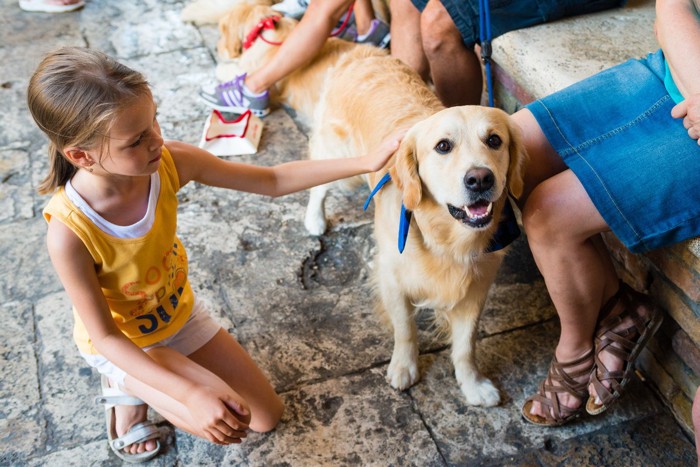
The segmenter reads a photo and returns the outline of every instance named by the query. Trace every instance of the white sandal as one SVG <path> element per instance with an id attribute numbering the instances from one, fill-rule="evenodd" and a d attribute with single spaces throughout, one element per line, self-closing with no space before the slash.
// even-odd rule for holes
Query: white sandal
<path id="1" fill-rule="evenodd" d="M 85 6 L 85 0 L 80 0 L 74 3 L 68 4 L 62 4 L 52 3 L 51 1 L 43 0 L 19 0 L 19 6 L 22 10 L 30 12 L 58 13 L 74 11 Z"/>
<path id="2" fill-rule="evenodd" d="M 155 424 L 148 420 L 133 425 L 124 436 L 117 437 L 115 427 L 114 406 L 119 405 L 142 405 L 146 403 L 138 398 L 124 393 L 117 387 L 110 387 L 109 381 L 106 376 L 101 376 L 102 395 L 95 398 L 96 403 L 105 405 L 106 425 L 109 444 L 113 452 L 122 460 L 132 463 L 142 463 L 154 458 L 159 452 L 161 447 L 159 439 L 161 434 Z M 156 448 L 151 451 L 146 451 L 142 453 L 132 454 L 123 451 L 123 449 L 133 444 L 145 442 L 152 439 L 156 439 Z"/>

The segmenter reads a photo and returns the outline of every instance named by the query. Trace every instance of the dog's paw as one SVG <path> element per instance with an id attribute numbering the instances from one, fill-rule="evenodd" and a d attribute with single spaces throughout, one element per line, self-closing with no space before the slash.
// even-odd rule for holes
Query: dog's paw
<path id="1" fill-rule="evenodd" d="M 391 386 L 399 390 L 403 390 L 407 389 L 419 381 L 420 377 L 417 364 L 415 361 L 398 363 L 396 358 L 392 358 L 387 371 L 387 375 Z"/>
<path id="2" fill-rule="evenodd" d="M 311 235 L 320 236 L 326 231 L 327 225 L 325 218 L 322 213 L 307 211 L 306 214 L 304 224 L 307 230 Z"/>
<path id="3" fill-rule="evenodd" d="M 500 394 L 498 390 L 489 379 L 481 377 L 469 383 L 459 385 L 462 391 L 465 396 L 467 404 L 477 406 L 492 407 L 498 405 L 500 402 Z"/>

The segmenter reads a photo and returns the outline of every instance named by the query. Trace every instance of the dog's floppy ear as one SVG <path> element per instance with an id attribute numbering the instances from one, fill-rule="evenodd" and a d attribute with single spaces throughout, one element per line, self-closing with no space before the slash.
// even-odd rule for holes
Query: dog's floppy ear
<path id="1" fill-rule="evenodd" d="M 507 174 L 508 186 L 509 190 L 513 197 L 518 198 L 522 195 L 524 188 L 524 170 L 528 157 L 524 143 L 522 133 L 519 126 L 508 116 L 508 125 L 510 136 L 509 154 L 510 160 Z"/>
<path id="2" fill-rule="evenodd" d="M 394 166 L 390 170 L 392 180 L 402 192 L 403 203 L 407 210 L 414 210 L 418 205 L 422 198 L 422 185 L 418 173 L 418 163 L 416 151 L 416 141 L 415 132 L 409 131 L 403 139 L 396 153 Z"/>

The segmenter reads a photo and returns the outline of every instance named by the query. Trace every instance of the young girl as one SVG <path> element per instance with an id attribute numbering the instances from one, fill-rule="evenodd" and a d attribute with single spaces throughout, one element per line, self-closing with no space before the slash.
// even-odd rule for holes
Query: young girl
<path id="1" fill-rule="evenodd" d="M 28 90 L 28 104 L 35 122 L 48 135 L 51 171 L 40 187 L 40 193 L 55 193 L 43 212 L 48 224 L 47 244 L 52 263 L 74 307 L 74 338 L 83 357 L 102 374 L 104 396 L 97 399 L 107 404 L 107 424 L 110 446 L 119 457 L 134 463 L 155 457 L 160 447 L 157 428 L 145 419 L 149 405 L 178 427 L 222 446 L 241 442 L 248 428 L 262 433 L 274 429 L 283 413 L 283 404 L 264 375 L 236 340 L 210 318 L 189 287 L 187 255 L 176 233 L 177 190 L 192 180 L 209 185 L 268 195 L 278 196 L 381 168 L 398 146 L 399 134 L 393 135 L 368 155 L 351 159 L 291 162 L 272 167 L 260 167 L 222 160 L 192 145 L 162 139 L 152 95 L 145 77 L 99 52 L 83 48 L 62 48 L 46 56 L 32 76 Z"/>

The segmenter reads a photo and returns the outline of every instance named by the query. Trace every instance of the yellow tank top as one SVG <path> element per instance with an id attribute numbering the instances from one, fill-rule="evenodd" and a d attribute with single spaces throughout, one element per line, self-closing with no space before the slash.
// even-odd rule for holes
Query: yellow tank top
<path id="1" fill-rule="evenodd" d="M 190 315 L 195 299 L 188 280 L 188 264 L 186 252 L 176 233 L 179 180 L 172 157 L 167 149 L 163 146 L 161 164 L 158 171 L 161 182 L 153 225 L 143 237 L 128 239 L 115 237 L 102 231 L 76 206 L 68 198 L 63 187 L 56 192 L 42 212 L 48 223 L 54 217 L 72 230 L 83 242 L 93 258 L 99 282 L 115 322 L 124 335 L 140 347 L 151 345 L 172 335 L 182 327 Z M 97 354 L 84 326 L 74 307 L 74 340 L 82 353 Z"/>

